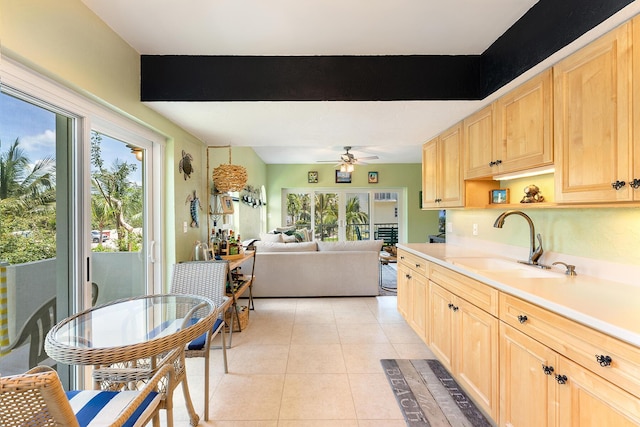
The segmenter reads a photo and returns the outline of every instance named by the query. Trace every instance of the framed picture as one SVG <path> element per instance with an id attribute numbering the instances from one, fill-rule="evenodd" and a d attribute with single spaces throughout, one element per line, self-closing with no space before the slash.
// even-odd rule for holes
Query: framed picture
<path id="1" fill-rule="evenodd" d="M 351 183 L 351 172 L 343 172 L 339 170 L 335 170 L 335 182 L 338 183 Z"/>
<path id="2" fill-rule="evenodd" d="M 378 182 L 378 172 L 376 171 L 372 171 L 368 172 L 368 183 L 373 184 L 377 184 Z"/>
<path id="3" fill-rule="evenodd" d="M 222 213 L 225 214 L 233 214 L 234 212 L 233 199 L 229 196 L 221 196 L 221 201 Z"/>
<path id="4" fill-rule="evenodd" d="M 318 183 L 318 172 L 316 171 L 308 171 L 308 183 Z"/>
<path id="5" fill-rule="evenodd" d="M 490 198 L 489 203 L 492 204 L 505 204 L 509 203 L 509 189 L 498 189 L 496 190 L 491 190 L 490 193 Z"/>

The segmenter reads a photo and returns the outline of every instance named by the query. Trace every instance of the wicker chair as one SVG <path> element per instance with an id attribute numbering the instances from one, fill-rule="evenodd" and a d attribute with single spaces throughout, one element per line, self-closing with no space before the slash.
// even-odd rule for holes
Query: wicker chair
<path id="1" fill-rule="evenodd" d="M 228 275 L 228 261 L 194 261 L 175 264 L 174 268 L 170 293 L 179 293 L 192 294 L 206 297 L 212 300 L 219 309 L 219 315 L 211 331 L 188 344 L 185 354 L 186 358 L 199 357 L 204 357 L 204 420 L 208 421 L 209 405 L 209 369 L 211 341 L 219 332 L 221 336 L 224 366 L 225 373 L 229 372 L 227 362 L 224 314 L 231 302 L 230 298 L 226 296 L 226 286 Z"/>
<path id="2" fill-rule="evenodd" d="M 16 356 L 14 358 L 12 353 L 4 357 L 4 362 L 9 367 L 8 372 L 2 371 L 6 374 L 13 374 L 23 372 L 30 368 L 41 365 L 55 366 L 55 361 L 48 357 L 44 349 L 45 334 L 53 327 L 56 321 L 56 298 L 54 297 L 44 303 L 32 314 L 29 317 L 19 332 L 14 342 L 9 346 L 0 350 L 0 354 L 15 351 Z M 29 345 L 28 352 L 28 360 L 24 358 L 26 352 L 16 351 L 19 347 Z"/>
<path id="3" fill-rule="evenodd" d="M 163 396 L 156 391 L 159 380 L 172 375 L 173 365 L 167 364 L 157 371 L 151 380 L 139 391 L 105 391 L 93 390 L 64 392 L 63 388 L 56 371 L 49 367 L 39 365 L 23 374 L 0 378 L 0 425 L 7 427 L 27 426 L 38 427 L 60 426 L 80 427 L 95 425 L 119 427 L 124 425 L 143 426 L 153 418 L 158 423 L 157 413 Z"/>

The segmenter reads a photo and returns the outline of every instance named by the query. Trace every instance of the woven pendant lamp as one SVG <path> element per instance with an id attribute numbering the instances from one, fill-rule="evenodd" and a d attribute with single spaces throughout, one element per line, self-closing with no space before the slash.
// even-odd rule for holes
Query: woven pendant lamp
<path id="1" fill-rule="evenodd" d="M 244 189 L 247 181 L 247 173 L 245 167 L 231 164 L 231 148 L 229 145 L 229 164 L 222 164 L 214 169 L 212 176 L 215 188 L 218 192 L 223 193 L 234 191 L 240 191 Z"/>

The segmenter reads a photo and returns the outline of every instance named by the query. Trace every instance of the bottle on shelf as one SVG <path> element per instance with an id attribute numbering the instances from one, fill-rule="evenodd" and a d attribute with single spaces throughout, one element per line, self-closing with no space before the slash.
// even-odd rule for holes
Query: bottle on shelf
<path id="1" fill-rule="evenodd" d="M 220 255 L 226 255 L 228 254 L 227 249 L 227 242 L 225 234 L 221 231 L 223 230 L 219 230 L 221 238 L 220 243 Z"/>

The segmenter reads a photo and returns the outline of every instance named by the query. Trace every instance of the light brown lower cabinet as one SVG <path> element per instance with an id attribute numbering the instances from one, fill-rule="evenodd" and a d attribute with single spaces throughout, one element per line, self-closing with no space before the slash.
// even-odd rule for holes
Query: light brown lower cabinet
<path id="1" fill-rule="evenodd" d="M 615 385 L 557 353 L 539 342 L 508 325 L 500 323 L 500 425 L 518 427 L 565 427 L 636 426 L 640 425 L 640 399 L 628 393 Z"/>
<path id="2" fill-rule="evenodd" d="M 496 419 L 498 411 L 498 319 L 430 280 L 429 284 L 428 311 L 429 338 L 428 345 L 441 362 L 452 374 L 478 406 L 491 417 Z"/>

